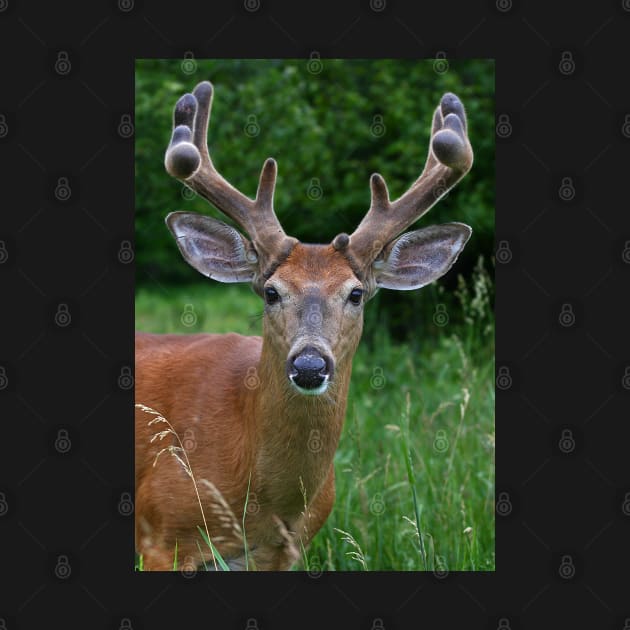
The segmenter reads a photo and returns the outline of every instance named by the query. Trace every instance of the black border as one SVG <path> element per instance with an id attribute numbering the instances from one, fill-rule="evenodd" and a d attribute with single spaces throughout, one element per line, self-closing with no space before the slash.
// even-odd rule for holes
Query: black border
<path id="1" fill-rule="evenodd" d="M 115 627 L 174 626 L 200 615 L 210 626 L 244 628 L 251 617 L 259 628 L 286 626 L 372 628 L 378 618 L 386 629 L 417 625 L 436 617 L 444 627 L 623 627 L 629 611 L 626 586 L 612 569 L 627 563 L 630 483 L 627 464 L 628 388 L 623 378 L 630 363 L 627 289 L 630 228 L 625 181 L 630 140 L 623 127 L 630 110 L 622 63 L 629 55 L 630 3 L 623 0 L 592 6 L 530 6 L 518 0 L 426 5 L 394 0 L 308 5 L 277 0 L 212 3 L 201 16 L 191 3 L 165 8 L 128 0 L 92 5 L 76 2 L 31 5 L 15 0 L 0 1 L 0 61 L 5 86 L 0 101 L 4 201 L 0 229 L 7 256 L 0 266 L 3 290 L 0 401 L 3 424 L 0 523 L 5 575 L 0 614 L 7 628 L 30 627 L 43 620 L 66 627 Z M 135 57 L 182 57 L 189 50 L 197 57 L 374 57 L 489 57 L 497 60 L 497 115 L 508 115 L 513 132 L 497 141 L 496 239 L 507 241 L 514 255 L 496 268 L 497 367 L 508 367 L 511 386 L 497 389 L 497 494 L 510 499 L 497 519 L 497 572 L 481 575 L 355 574 L 202 576 L 133 574 L 129 569 L 131 520 L 119 507 L 121 494 L 131 490 L 132 393 L 117 386 L 120 367 L 133 364 L 133 267 L 116 256 L 121 240 L 133 241 L 133 140 L 116 133 L 121 116 L 133 111 L 133 74 Z M 66 454 L 55 448 L 55 441 L 65 428 L 73 446 Z M 71 317 L 65 328 L 54 323 L 60 304 L 67 304 Z M 72 196 L 54 195 L 60 177 L 67 177 Z M 575 194 L 561 198 L 558 188 L 570 176 Z M 60 52 L 67 53 L 68 73 L 54 69 Z M 570 430 L 575 448 L 560 448 L 560 439 Z M 567 304 L 575 316 L 568 326 L 559 319 Z M 66 556 L 72 572 L 57 571 L 60 556 Z M 573 66 L 561 66 L 570 52 Z"/>

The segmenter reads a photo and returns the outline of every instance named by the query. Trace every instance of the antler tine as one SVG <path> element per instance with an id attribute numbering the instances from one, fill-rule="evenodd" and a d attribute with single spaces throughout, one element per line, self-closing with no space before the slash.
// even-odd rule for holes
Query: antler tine
<path id="1" fill-rule="evenodd" d="M 192 94 L 185 94 L 176 103 L 173 116 L 174 129 L 165 157 L 165 166 L 169 174 L 185 183 L 243 228 L 251 239 L 258 253 L 271 260 L 280 256 L 296 240 L 286 236 L 273 210 L 273 198 L 277 174 L 276 161 L 270 158 L 266 160 L 262 168 L 256 197 L 253 201 L 231 185 L 215 168 L 209 154 L 207 144 L 207 132 L 213 96 L 213 85 L 205 80 L 197 85 Z"/>
<path id="2" fill-rule="evenodd" d="M 366 215 L 350 238 L 349 246 L 355 259 L 361 260 L 365 265 L 371 264 L 378 256 L 384 247 L 424 214 L 470 170 L 473 160 L 473 153 L 466 131 L 466 116 L 461 101 L 453 93 L 445 93 L 434 114 L 430 146 L 425 166 L 421 174 L 408 191 L 394 201 L 390 201 L 387 186 L 382 176 L 376 173 L 371 176 L 371 205 Z"/>

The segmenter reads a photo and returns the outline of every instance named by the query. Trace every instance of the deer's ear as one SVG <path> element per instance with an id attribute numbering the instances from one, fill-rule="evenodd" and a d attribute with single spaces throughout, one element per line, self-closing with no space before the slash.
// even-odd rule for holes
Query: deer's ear
<path id="1" fill-rule="evenodd" d="M 251 282 L 258 271 L 258 261 L 256 253 L 250 241 L 233 228 L 224 223 L 209 217 L 193 213 L 181 212 L 172 212 L 166 218 L 166 224 L 172 233 L 185 260 L 194 268 L 207 277 L 224 283 Z"/>
<path id="2" fill-rule="evenodd" d="M 373 263 L 374 278 L 378 287 L 400 290 L 410 290 L 422 287 L 434 281 L 446 273 L 452 266 L 468 240 L 472 232 L 470 227 L 461 223 L 448 223 L 405 233 L 389 244 L 384 253 L 384 258 Z"/>

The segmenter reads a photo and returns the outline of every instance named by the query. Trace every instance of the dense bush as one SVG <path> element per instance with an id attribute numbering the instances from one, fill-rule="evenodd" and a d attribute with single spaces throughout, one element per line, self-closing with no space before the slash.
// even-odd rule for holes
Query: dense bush
<path id="1" fill-rule="evenodd" d="M 199 274 L 183 263 L 163 220 L 169 211 L 186 210 L 222 216 L 204 200 L 194 196 L 163 170 L 163 155 L 171 134 L 172 107 L 179 96 L 204 79 L 211 80 L 216 88 L 208 141 L 214 162 L 225 177 L 246 194 L 254 196 L 260 169 L 265 158 L 272 155 L 280 165 L 275 201 L 276 212 L 288 233 L 308 242 L 327 242 L 341 231 L 351 232 L 369 207 L 369 175 L 378 171 L 386 178 L 393 199 L 403 192 L 417 177 L 425 161 L 433 110 L 443 92 L 452 90 L 465 102 L 469 121 L 469 135 L 476 155 L 472 172 L 417 225 L 458 220 L 472 225 L 474 233 L 457 267 L 457 272 L 469 276 L 480 255 L 490 264 L 494 234 L 494 66 L 492 60 L 450 61 L 447 72 L 429 60 L 322 60 L 320 68 L 309 66 L 308 60 L 197 60 L 195 70 L 175 60 L 138 60 L 136 80 L 136 254 L 138 284 L 199 281 Z M 419 311 L 420 297 L 405 295 L 406 312 L 396 309 L 403 329 L 410 313 Z M 421 310 L 429 314 L 439 298 L 434 287 L 428 293 L 434 297 Z M 391 291 L 379 304 L 400 300 Z M 447 287 L 456 286 L 456 277 L 446 278 Z"/>

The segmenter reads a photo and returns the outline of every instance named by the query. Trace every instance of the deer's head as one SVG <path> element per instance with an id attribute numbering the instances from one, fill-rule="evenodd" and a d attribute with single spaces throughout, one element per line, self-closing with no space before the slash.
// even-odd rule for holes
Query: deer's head
<path id="1" fill-rule="evenodd" d="M 250 199 L 228 183 L 215 168 L 208 153 L 206 138 L 213 91 L 211 83 L 202 81 L 192 93 L 181 96 L 174 109 L 174 132 L 164 160 L 168 172 L 188 185 L 242 227 L 249 238 L 219 220 L 193 213 L 174 212 L 165 219 L 186 261 L 205 276 L 223 282 L 248 282 L 265 301 L 264 337 L 277 359 L 285 363 L 287 383 L 304 395 L 321 395 L 334 380 L 335 365 L 352 358 L 361 335 L 364 305 L 379 288 L 407 290 L 420 288 L 442 276 L 451 268 L 471 234 L 471 228 L 461 223 L 450 223 L 402 233 L 468 172 L 474 156 L 466 133 L 466 119 L 463 106 L 455 94 L 445 94 L 434 114 L 430 146 L 425 168 L 414 184 L 398 200 L 390 201 L 385 181 L 378 173 L 371 176 L 371 207 L 353 234 L 338 234 L 329 245 L 304 244 L 285 234 L 272 208 L 277 169 L 274 159 L 267 159 L 262 170 L 255 200 Z"/>

